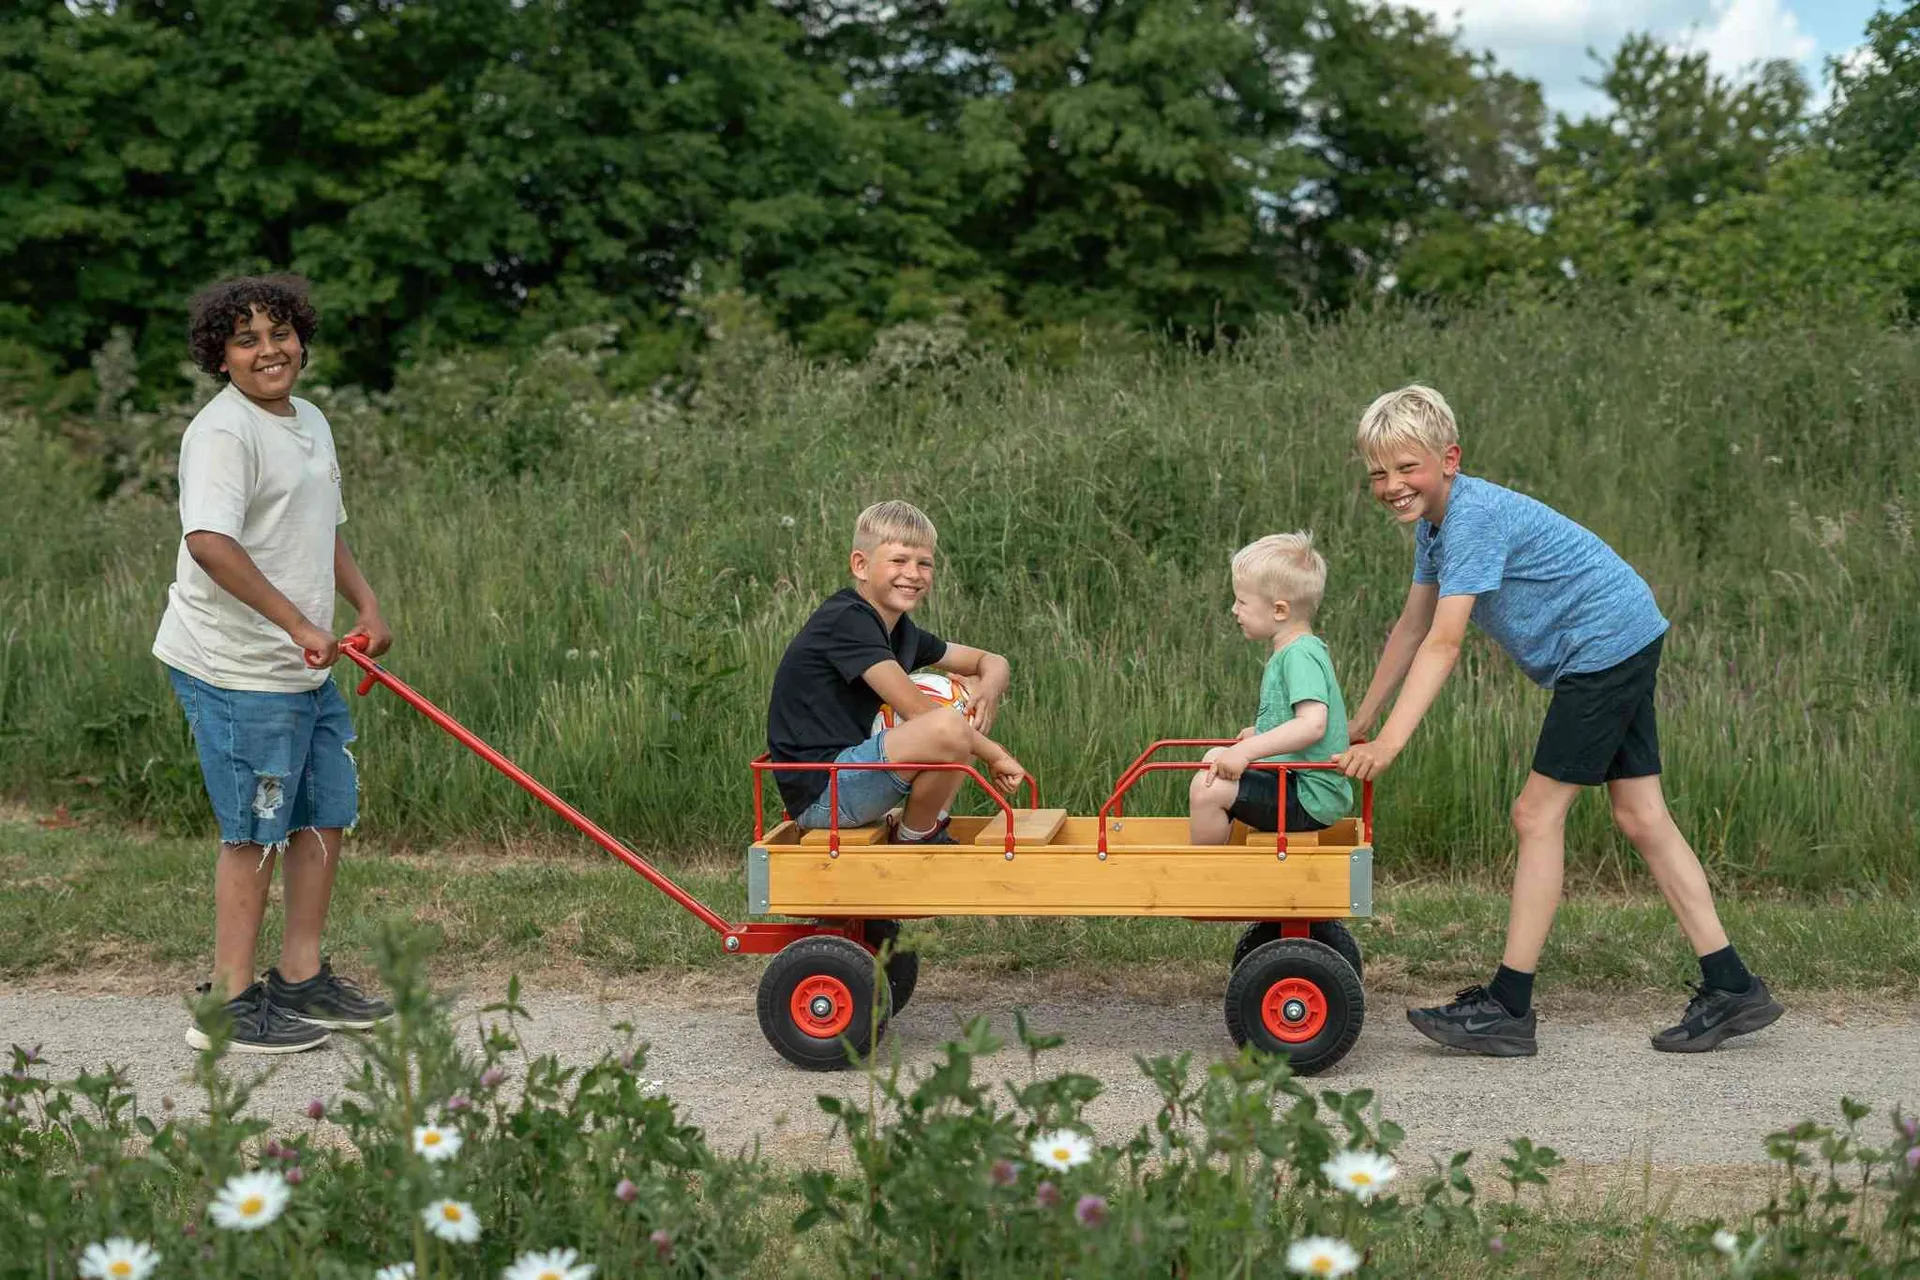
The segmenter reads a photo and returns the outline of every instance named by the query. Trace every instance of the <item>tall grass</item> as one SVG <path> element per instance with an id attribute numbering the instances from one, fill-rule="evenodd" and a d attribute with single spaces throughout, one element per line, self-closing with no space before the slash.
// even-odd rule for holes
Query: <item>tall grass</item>
<path id="1" fill-rule="evenodd" d="M 1409 578 L 1409 539 L 1370 503 L 1349 441 L 1356 414 L 1376 392 L 1417 378 L 1444 388 L 1461 416 L 1467 469 L 1533 494 L 1593 528 L 1641 570 L 1673 622 L 1660 689 L 1668 796 L 1719 880 L 1796 890 L 1912 888 L 1920 761 L 1920 561 L 1910 529 L 1920 487 L 1912 424 L 1920 407 L 1920 345 L 1907 333 L 1796 325 L 1738 333 L 1674 310 L 1634 307 L 1366 315 L 1320 326 L 1278 326 L 1226 353 L 1088 354 L 1070 369 L 1013 368 L 988 359 L 912 371 L 807 365 L 776 351 L 717 361 L 693 404 L 607 395 L 589 343 L 520 356 L 481 354 L 416 366 L 386 398 L 328 397 L 348 483 L 348 533 L 399 637 L 388 665 L 621 834 L 665 854 L 742 845 L 750 824 L 748 758 L 761 749 L 768 682 L 785 643 L 820 597 L 842 585 L 850 521 L 866 501 L 902 495 L 926 507 L 940 527 L 939 585 L 921 620 L 942 634 L 1008 654 L 1016 682 L 999 734 L 1041 778 L 1049 801 L 1090 812 L 1139 745 L 1158 736 L 1228 734 L 1251 718 L 1261 657 L 1229 623 L 1228 556 L 1261 532 L 1312 527 L 1333 569 L 1319 624 L 1356 704 Z M 159 501 L 88 505 L 54 461 L 17 443 L 0 458 L 11 499 L 0 512 L 0 779 L 15 794 L 93 804 L 184 832 L 210 826 L 188 737 L 148 649 L 170 573 L 178 526 Z M 1392 875 L 1496 870 L 1511 853 L 1505 806 L 1524 775 L 1546 697 L 1480 639 L 1380 792 L 1379 865 Z M 357 705 L 366 832 L 420 842 L 545 828 L 543 811 L 397 702 L 382 695 Z M 1609 884 L 1641 874 L 1596 800 L 1577 808 L 1568 843 L 1576 876 Z M 1177 807 L 1179 782 L 1158 780 L 1143 802 Z"/>

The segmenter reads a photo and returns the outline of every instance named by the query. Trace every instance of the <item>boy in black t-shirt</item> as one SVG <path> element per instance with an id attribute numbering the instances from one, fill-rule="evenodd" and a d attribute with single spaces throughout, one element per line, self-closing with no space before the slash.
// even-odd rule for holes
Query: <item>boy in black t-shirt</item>
<path id="1" fill-rule="evenodd" d="M 985 736 L 1010 680 L 1010 667 L 1000 655 L 942 640 L 906 617 L 932 588 L 936 531 L 924 513 L 902 500 L 870 505 L 857 520 L 850 560 L 855 587 L 840 590 L 818 607 L 788 647 L 775 674 L 769 708 L 768 744 L 773 761 L 962 763 L 979 756 L 998 787 L 1011 794 L 1026 774 L 1013 755 Z M 842 770 L 838 785 L 839 826 L 871 825 L 905 800 L 895 840 L 902 843 L 955 844 L 945 829 L 945 814 L 966 775 L 955 770 Z M 831 825 L 827 770 L 776 771 L 775 778 L 787 810 L 807 830 Z M 965 714 L 935 702 L 913 685 L 909 671 L 927 667 L 969 678 L 969 706 Z M 872 735 L 871 724 L 883 701 L 904 721 L 893 729 Z"/>

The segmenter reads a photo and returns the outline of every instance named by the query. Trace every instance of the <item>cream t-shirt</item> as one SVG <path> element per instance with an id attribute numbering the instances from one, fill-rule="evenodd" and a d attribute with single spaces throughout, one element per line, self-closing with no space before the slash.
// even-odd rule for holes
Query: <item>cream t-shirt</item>
<path id="1" fill-rule="evenodd" d="M 268 580 L 318 628 L 331 630 L 336 592 L 333 567 L 336 526 L 345 521 L 340 474 L 329 424 L 313 403 L 293 397 L 294 417 L 270 415 L 229 384 L 198 413 L 183 436 L 179 465 L 180 511 L 183 537 L 177 553 L 175 578 L 152 651 L 164 663 L 216 687 L 237 691 L 304 692 L 320 687 L 331 673 L 306 667 L 300 648 L 279 627 L 217 585 L 189 554 L 184 535 L 205 530 L 235 538 Z"/>

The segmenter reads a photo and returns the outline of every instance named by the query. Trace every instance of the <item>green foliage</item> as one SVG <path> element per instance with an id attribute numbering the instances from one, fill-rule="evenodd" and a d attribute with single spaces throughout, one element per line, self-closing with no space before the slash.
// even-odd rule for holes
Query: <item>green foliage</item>
<path id="1" fill-rule="evenodd" d="M 1333 570 L 1319 624 L 1349 697 L 1363 687 L 1406 589 L 1405 539 L 1367 500 L 1349 454 L 1352 425 L 1371 396 L 1417 377 L 1438 383 L 1461 412 L 1469 470 L 1535 494 L 1609 539 L 1646 577 L 1675 625 L 1663 674 L 1662 740 L 1670 801 L 1716 878 L 1828 892 L 1908 887 L 1920 740 L 1909 707 L 1920 682 L 1920 564 L 1911 529 L 1920 478 L 1908 441 L 1920 356 L 1904 333 L 1759 315 L 1744 329 L 1666 305 L 1374 313 L 1314 328 L 1274 328 L 1220 353 L 1086 354 L 1074 369 L 1044 372 L 973 354 L 922 367 L 812 364 L 785 351 L 748 305 L 714 310 L 715 362 L 685 399 L 621 390 L 600 374 L 596 332 L 562 337 L 516 359 L 488 350 L 412 366 L 388 394 L 323 397 L 341 446 L 351 541 L 399 637 L 391 668 L 626 839 L 669 854 L 742 847 L 751 817 L 747 760 L 764 749 L 765 695 L 781 651 L 817 601 L 843 584 L 851 519 L 867 501 L 898 495 L 923 504 L 941 528 L 941 565 L 927 620 L 938 632 L 1009 655 L 1015 676 L 1002 733 L 1059 805 L 1095 812 L 1127 758 L 1160 736 L 1210 736 L 1243 722 L 1259 664 L 1224 613 L 1226 561 L 1235 548 L 1272 529 L 1313 528 Z M 21 568 L 0 580 L 0 769 L 12 794 L 196 833 L 209 829 L 191 744 L 149 647 L 178 544 L 171 504 L 141 493 L 96 506 L 38 460 L 0 510 L 0 554 Z M 1403 873 L 1486 875 L 1511 855 L 1507 810 L 1538 728 L 1543 696 L 1479 640 L 1379 795 L 1381 865 Z M 544 811 L 404 706 L 380 695 L 355 705 L 368 835 L 428 843 L 555 827 Z M 1568 844 L 1576 876 L 1638 883 L 1641 865 L 1594 803 L 1575 808 Z M 1180 789 L 1153 779 L 1138 804 L 1183 812 Z"/>
<path id="2" fill-rule="evenodd" d="M 693 1277 L 1062 1275 L 1236 1277 L 1302 1269 L 1289 1252 L 1315 1236 L 1350 1250 L 1363 1278 L 1478 1273 L 1512 1263 L 1528 1274 L 1591 1273 L 1596 1245 L 1614 1225 L 1572 1223 L 1550 1207 L 1554 1152 L 1519 1137 L 1499 1162 L 1508 1197 L 1480 1198 L 1464 1151 L 1440 1161 L 1420 1184 L 1393 1160 L 1404 1135 L 1366 1090 L 1309 1092 L 1281 1060 L 1242 1056 L 1196 1070 L 1188 1054 L 1138 1063 L 1161 1107 L 1133 1136 L 1103 1142 L 1084 1112 L 1106 1087 L 1091 1077 L 1042 1069 L 1059 1040 L 1017 1021 L 1027 1078 L 994 1086 L 979 1077 L 980 1059 L 1001 1047 L 980 1019 L 909 1080 L 896 1064 L 867 1063 L 865 1105 L 849 1090 L 820 1097 L 847 1144 L 843 1165 L 786 1171 L 746 1156 L 721 1157 L 642 1074 L 645 1048 L 630 1042 L 582 1067 L 520 1052 L 518 984 L 480 1014 L 478 1052 L 461 1047 L 442 1000 L 424 985 L 422 941 L 390 925 L 376 952 L 397 1016 L 355 1042 L 363 1064 L 342 1097 L 311 1101 L 305 1123 L 247 1113 L 249 1086 L 233 1079 L 220 1034 L 196 1061 L 190 1087 L 205 1113 L 136 1097 L 114 1068 L 56 1082 L 36 1051 L 15 1046 L 0 1085 L 0 1249 L 18 1274 L 70 1274 L 86 1248 L 117 1236 L 157 1247 L 166 1275 L 346 1277 L 409 1261 L 418 1275 L 493 1276 L 528 1250 L 572 1249 L 604 1275 Z M 1767 1151 L 1784 1175 L 1767 1207 L 1734 1225 L 1636 1223 L 1638 1266 L 1706 1261 L 1718 1250 L 1741 1277 L 1906 1275 L 1920 1245 L 1920 1137 L 1898 1109 L 1885 1144 L 1867 1145 L 1857 1130 L 1869 1109 L 1845 1099 L 1840 1129 L 1804 1123 L 1770 1137 Z M 285 1201 L 248 1231 L 224 1226 L 210 1208 L 224 1186 L 251 1175 Z M 471 1241 L 442 1239 L 422 1212 L 450 1200 L 479 1228 Z M 1366 1161 L 1369 1183 L 1339 1182 L 1341 1161 Z"/>

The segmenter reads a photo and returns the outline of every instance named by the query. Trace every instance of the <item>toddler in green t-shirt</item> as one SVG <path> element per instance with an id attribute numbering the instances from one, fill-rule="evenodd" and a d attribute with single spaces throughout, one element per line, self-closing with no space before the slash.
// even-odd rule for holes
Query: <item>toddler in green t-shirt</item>
<path id="1" fill-rule="evenodd" d="M 1256 761 L 1326 761 L 1349 747 L 1347 712 L 1326 644 L 1312 630 L 1312 621 L 1325 589 L 1327 565 L 1305 531 L 1264 537 L 1240 550 L 1232 559 L 1233 615 L 1246 638 L 1269 644 L 1255 723 L 1239 731 L 1235 745 L 1210 749 L 1190 788 L 1190 841 L 1196 845 L 1225 844 L 1234 818 L 1259 831 L 1311 831 L 1324 829 L 1350 812 L 1353 794 L 1348 779 L 1333 770 L 1289 770 L 1284 774 L 1250 767 Z"/>

